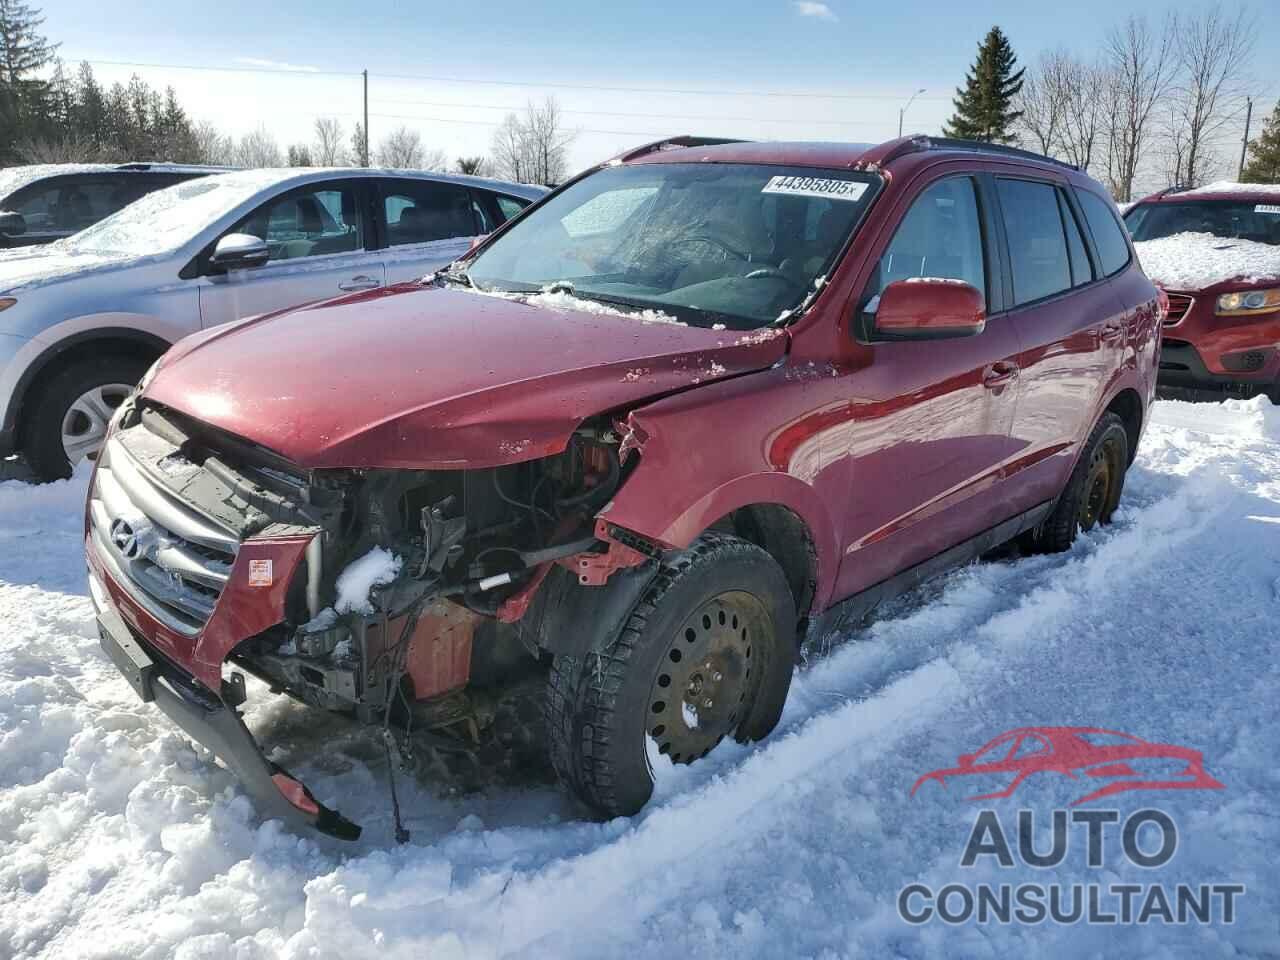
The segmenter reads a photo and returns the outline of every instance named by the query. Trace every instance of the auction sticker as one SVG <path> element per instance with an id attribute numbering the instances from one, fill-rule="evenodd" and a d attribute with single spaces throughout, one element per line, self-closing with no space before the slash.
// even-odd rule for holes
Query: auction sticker
<path id="1" fill-rule="evenodd" d="M 272 559 L 250 559 L 249 564 L 249 577 L 248 582 L 250 587 L 268 587 L 272 585 L 273 579 Z"/>
<path id="2" fill-rule="evenodd" d="M 1280 205 L 1274 204 L 1259 204 L 1255 206 L 1255 213 L 1276 215 L 1280 215 Z"/>
<path id="3" fill-rule="evenodd" d="M 779 175 L 771 178 L 762 189 L 762 193 L 815 197 L 837 200 L 858 201 L 868 188 L 867 182 L 802 176 Z"/>

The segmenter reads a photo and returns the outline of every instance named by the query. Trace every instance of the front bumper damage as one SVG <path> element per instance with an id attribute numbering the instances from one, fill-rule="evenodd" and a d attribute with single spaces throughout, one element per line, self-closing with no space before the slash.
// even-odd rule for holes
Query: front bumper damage
<path id="1" fill-rule="evenodd" d="M 264 818 L 278 818 L 296 826 L 309 826 L 338 839 L 357 840 L 362 828 L 319 802 L 307 787 L 282 768 L 267 759 L 245 725 L 234 701 L 213 696 L 167 663 L 130 629 L 91 570 L 90 581 L 102 648 L 144 703 L 154 703 L 190 738 L 205 746 L 233 771 L 256 802 Z"/>

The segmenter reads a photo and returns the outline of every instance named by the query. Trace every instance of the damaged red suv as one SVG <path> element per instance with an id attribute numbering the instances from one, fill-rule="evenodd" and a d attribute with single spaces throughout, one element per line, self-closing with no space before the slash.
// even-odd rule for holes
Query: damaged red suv
<path id="1" fill-rule="evenodd" d="M 584 173 L 534 205 L 448 269 L 428 279 L 208 330 L 171 348 L 116 414 L 89 493 L 85 546 L 104 647 L 134 687 L 237 771 L 263 811 L 349 838 L 360 829 L 269 758 L 240 719 L 247 673 L 315 708 L 339 711 L 398 736 L 407 725 L 471 742 L 492 735 L 492 704 L 511 683 L 545 682 L 545 746 L 561 779 L 587 805 L 606 815 L 635 813 L 651 795 L 655 763 L 694 763 L 726 737 L 755 741 L 778 724 L 801 641 L 839 628 L 887 597 L 1012 538 L 1057 551 L 1114 511 L 1152 399 L 1161 307 L 1101 186 L 1070 167 L 1006 147 L 914 137 L 875 146 L 671 140 L 638 149 Z"/>

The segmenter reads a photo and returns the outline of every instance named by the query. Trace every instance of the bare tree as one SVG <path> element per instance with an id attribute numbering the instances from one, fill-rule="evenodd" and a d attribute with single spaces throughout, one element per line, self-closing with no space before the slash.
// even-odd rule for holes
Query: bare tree
<path id="1" fill-rule="evenodd" d="M 317 117 L 314 125 L 315 141 L 313 155 L 318 166 L 341 166 L 348 162 L 346 149 L 343 142 L 345 138 L 342 123 L 335 117 Z"/>
<path id="2" fill-rule="evenodd" d="M 1045 51 L 1033 67 L 1026 72 L 1015 104 L 1020 116 L 1015 124 L 1024 140 L 1044 154 L 1052 155 L 1061 142 L 1066 119 L 1070 69 L 1072 65 L 1071 57 L 1064 49 Z"/>
<path id="3" fill-rule="evenodd" d="M 382 139 L 375 154 L 376 162 L 380 167 L 407 169 L 423 169 L 424 151 L 420 133 L 410 130 L 402 124 Z"/>
<path id="4" fill-rule="evenodd" d="M 540 105 L 529 101 L 523 119 L 513 113 L 506 116 L 494 134 L 492 143 L 493 163 L 498 175 L 519 182 L 554 185 L 566 178 L 568 171 L 568 148 L 577 134 L 564 128 L 558 101 L 549 96 Z"/>
<path id="5" fill-rule="evenodd" d="M 1217 2 L 1197 16 L 1182 19 L 1173 45 L 1178 78 L 1172 90 L 1168 132 L 1172 182 L 1186 186 L 1198 186 L 1206 180 L 1215 161 L 1214 146 L 1225 125 L 1235 120 L 1243 107 L 1245 89 L 1242 81 L 1254 43 L 1255 25 L 1242 8 L 1230 16 Z"/>
<path id="6" fill-rule="evenodd" d="M 493 135 L 492 146 L 493 161 L 498 175 L 505 179 L 522 183 L 528 180 L 528 166 L 526 154 L 525 137 L 523 126 L 515 113 L 508 113 Z"/>
<path id="7" fill-rule="evenodd" d="M 1072 58 L 1067 65 L 1065 77 L 1066 91 L 1061 137 L 1062 157 L 1087 172 L 1093 162 L 1103 132 L 1108 86 L 1107 68 L 1096 62 L 1090 63 Z"/>
<path id="8" fill-rule="evenodd" d="M 195 143 L 195 150 L 201 162 L 214 164 L 231 165 L 236 164 L 235 149 L 230 137 L 223 134 L 210 122 L 201 122 L 194 127 L 193 136 Z"/>
<path id="9" fill-rule="evenodd" d="M 246 168 L 279 167 L 284 164 L 284 157 L 278 144 L 273 135 L 264 127 L 260 127 L 253 131 L 244 135 L 235 146 L 233 155 L 237 166 Z"/>
<path id="10" fill-rule="evenodd" d="M 1152 28 L 1146 18 L 1130 15 L 1122 25 L 1111 30 L 1106 39 L 1104 50 L 1113 81 L 1108 156 L 1108 172 L 1113 192 L 1121 202 L 1130 201 L 1136 176 L 1151 134 L 1152 121 L 1157 107 L 1168 93 L 1175 69 L 1174 45 L 1177 26 L 1176 18 L 1170 14 L 1159 28 Z"/>

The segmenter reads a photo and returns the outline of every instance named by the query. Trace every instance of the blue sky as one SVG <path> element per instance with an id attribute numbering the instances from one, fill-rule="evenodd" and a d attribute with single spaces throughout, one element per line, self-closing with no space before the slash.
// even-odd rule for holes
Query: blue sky
<path id="1" fill-rule="evenodd" d="M 644 4 L 605 4 L 583 0 L 403 5 L 371 3 L 152 0 L 120 6 L 104 17 L 100 0 L 59 0 L 44 7 L 47 33 L 68 59 L 131 61 L 211 67 L 285 66 L 310 69 L 288 74 L 219 73 L 97 64 L 103 80 L 125 79 L 135 70 L 156 85 L 172 83 L 195 115 L 238 133 L 265 124 L 283 143 L 307 140 L 316 115 L 334 115 L 350 125 L 360 112 L 360 80 L 312 72 L 370 70 L 371 139 L 402 123 L 420 130 L 426 143 L 454 155 L 486 152 L 494 121 L 532 97 L 555 94 L 579 134 L 571 158 L 580 167 L 646 137 L 685 132 L 769 138 L 875 140 L 895 135 L 899 109 L 916 89 L 926 88 L 908 113 L 907 129 L 936 133 L 951 110 L 950 99 L 990 25 L 1002 25 L 1024 64 L 1044 49 L 1062 44 L 1083 54 L 1097 50 L 1107 27 L 1130 12 L 1162 17 L 1170 4 L 1079 0 L 1066 9 L 1026 1 L 968 4 L 945 0 L 900 4 L 777 0 L 756 3 L 653 0 Z M 1264 51 L 1280 49 L 1280 21 L 1260 17 L 1257 63 L 1264 75 L 1271 64 Z M 1255 84 L 1269 106 L 1280 80 L 1273 68 Z M 600 90 L 601 86 L 721 91 L 715 94 Z M 834 95 L 797 97 L 759 96 L 762 92 Z M 393 74 L 433 77 L 429 80 L 393 79 Z"/>

